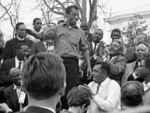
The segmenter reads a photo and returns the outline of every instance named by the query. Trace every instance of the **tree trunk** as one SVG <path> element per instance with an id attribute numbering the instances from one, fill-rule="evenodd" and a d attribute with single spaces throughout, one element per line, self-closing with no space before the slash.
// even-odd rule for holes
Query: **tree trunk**
<path id="1" fill-rule="evenodd" d="M 82 7 L 81 18 L 82 22 L 86 22 L 87 24 L 87 14 L 86 16 L 87 10 L 87 0 L 82 0 Z"/>
<path id="2" fill-rule="evenodd" d="M 88 24 L 91 29 L 91 26 L 93 22 L 94 21 L 96 16 L 97 16 L 97 8 L 96 10 L 97 6 L 97 0 L 93 0 L 93 4 L 92 2 L 90 10 L 89 20 Z"/>

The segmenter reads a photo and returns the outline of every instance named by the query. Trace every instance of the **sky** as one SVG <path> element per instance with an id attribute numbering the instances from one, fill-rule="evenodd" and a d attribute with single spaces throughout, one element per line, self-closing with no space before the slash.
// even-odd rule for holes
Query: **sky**
<path id="1" fill-rule="evenodd" d="M 131 10 L 135 9 L 139 7 L 141 7 L 146 4 L 150 4 L 150 0 L 102 0 L 104 1 L 102 2 L 107 4 L 105 8 L 105 10 L 109 12 L 110 11 L 115 14 L 118 13 Z M 41 13 L 39 9 L 33 9 L 35 8 L 37 4 L 36 5 L 36 0 L 22 0 L 21 4 L 20 13 L 20 20 L 18 21 L 23 22 L 25 23 L 27 27 L 31 28 L 32 24 L 32 20 L 36 17 L 41 17 Z M 5 39 L 3 40 L 7 40 L 11 38 L 12 30 L 11 26 L 7 24 L 8 22 L 9 21 L 0 23 L 0 26 L 2 30 L 4 33 Z M 10 0 L 6 0 L 4 1 L 8 1 Z M 109 2 L 106 2 L 107 1 Z"/>

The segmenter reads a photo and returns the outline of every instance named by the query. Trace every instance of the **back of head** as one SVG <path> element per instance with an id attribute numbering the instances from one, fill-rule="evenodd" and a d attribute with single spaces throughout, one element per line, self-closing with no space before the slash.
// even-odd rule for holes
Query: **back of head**
<path id="1" fill-rule="evenodd" d="M 22 70 L 22 73 L 23 87 L 30 97 L 34 98 L 34 99 L 39 100 L 46 99 L 55 96 L 62 87 L 63 89 L 65 82 L 65 78 L 66 74 L 65 72 L 65 68 L 62 61 L 60 57 L 56 55 L 47 53 L 40 53 L 30 57 L 29 58 L 24 64 L 24 66 Z"/>
<path id="2" fill-rule="evenodd" d="M 121 102 L 123 106 L 132 107 L 134 107 L 142 104 L 143 102 L 144 89 L 143 85 L 139 82 L 135 81 L 130 81 L 128 82 L 122 86 L 121 91 Z"/>
<path id="3" fill-rule="evenodd" d="M 70 90 L 67 96 L 68 102 L 69 107 L 77 107 L 81 106 L 85 104 L 87 107 L 90 103 L 90 99 L 91 95 L 90 91 L 86 86 L 80 85 L 79 86 L 74 88 Z"/>

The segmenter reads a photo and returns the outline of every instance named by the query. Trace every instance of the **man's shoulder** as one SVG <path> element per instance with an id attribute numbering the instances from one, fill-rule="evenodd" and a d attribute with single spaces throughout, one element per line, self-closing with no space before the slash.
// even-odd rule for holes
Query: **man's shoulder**
<path id="1" fill-rule="evenodd" d="M 6 44 L 10 43 L 14 43 L 16 40 L 16 38 L 13 38 L 9 39 L 6 43 Z"/>
<path id="2" fill-rule="evenodd" d="M 25 38 L 25 41 L 28 42 L 33 43 L 33 41 L 29 39 Z"/>
<path id="3" fill-rule="evenodd" d="M 8 64 L 13 62 L 14 60 L 15 62 L 15 58 L 9 58 L 11 59 L 7 59 L 2 63 L 4 64 Z"/>
<path id="4" fill-rule="evenodd" d="M 11 85 L 5 88 L 4 89 L 4 95 L 7 94 L 14 89 L 14 85 Z"/>
<path id="5" fill-rule="evenodd" d="M 109 86 L 114 87 L 118 87 L 120 90 L 120 86 L 117 81 L 113 80 L 114 79 L 110 79 Z"/>

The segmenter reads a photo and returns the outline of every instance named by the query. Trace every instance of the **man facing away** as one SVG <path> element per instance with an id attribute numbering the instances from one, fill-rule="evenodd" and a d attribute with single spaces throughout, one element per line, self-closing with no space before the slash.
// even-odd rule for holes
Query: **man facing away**
<path id="1" fill-rule="evenodd" d="M 63 95 L 65 90 L 66 82 L 65 83 L 66 75 L 65 68 L 63 64 L 62 59 L 58 56 L 53 54 L 45 53 L 40 53 L 29 57 L 29 58 L 24 64 L 24 66 L 22 70 L 22 85 L 26 92 L 28 97 L 28 105 L 24 110 L 22 113 L 46 113 L 55 113 L 56 106 L 57 104 L 60 100 L 61 95 Z"/>

